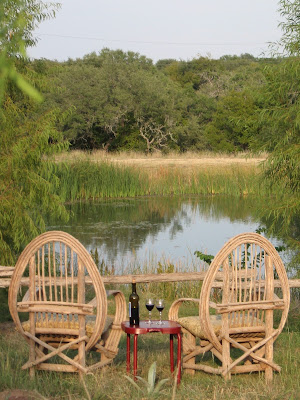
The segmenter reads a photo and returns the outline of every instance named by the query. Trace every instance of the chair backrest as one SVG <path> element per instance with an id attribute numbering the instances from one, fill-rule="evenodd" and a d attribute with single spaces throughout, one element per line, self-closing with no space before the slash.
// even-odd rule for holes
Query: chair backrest
<path id="1" fill-rule="evenodd" d="M 287 274 L 281 258 L 272 244 L 264 237 L 255 233 L 244 233 L 234 237 L 225 244 L 213 260 L 204 280 L 200 296 L 199 314 L 207 337 L 220 349 L 220 343 L 213 328 L 210 317 L 212 310 L 209 303 L 214 300 L 217 312 L 223 315 L 223 327 L 227 324 L 227 330 L 232 333 L 253 332 L 259 332 L 266 322 L 266 314 L 276 309 L 281 313 L 274 338 L 276 338 L 282 330 L 287 318 L 290 300 L 290 294 Z M 222 277 L 219 282 L 215 282 L 217 274 Z M 274 277 L 279 284 L 274 289 Z M 220 289 L 215 288 L 219 283 Z"/>
<path id="2" fill-rule="evenodd" d="M 94 346 L 103 330 L 107 313 L 107 304 L 105 288 L 98 270 L 91 256 L 80 242 L 69 234 L 61 231 L 51 231 L 40 235 L 28 244 L 17 261 L 9 290 L 9 306 L 12 317 L 18 330 L 24 334 L 24 330 L 18 313 L 29 312 L 30 330 L 34 333 L 76 335 L 81 329 L 81 335 L 85 335 L 85 316 L 96 314 L 95 326 L 86 346 L 86 350 Z M 18 301 L 21 286 L 27 281 L 29 289 L 22 301 Z M 90 305 L 87 293 L 94 298 L 94 306 Z M 36 328 L 36 321 L 40 320 L 40 327 Z M 90 285 L 86 294 L 86 283 Z"/>

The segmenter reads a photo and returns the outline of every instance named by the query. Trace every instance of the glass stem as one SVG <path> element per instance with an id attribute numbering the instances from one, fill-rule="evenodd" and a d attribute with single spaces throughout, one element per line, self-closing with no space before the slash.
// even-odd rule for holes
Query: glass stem
<path id="1" fill-rule="evenodd" d="M 162 324 L 162 312 L 160 312 L 160 324 Z"/>

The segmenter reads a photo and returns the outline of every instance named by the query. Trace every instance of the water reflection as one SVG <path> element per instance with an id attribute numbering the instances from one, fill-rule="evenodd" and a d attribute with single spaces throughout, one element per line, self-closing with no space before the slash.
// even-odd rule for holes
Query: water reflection
<path id="1" fill-rule="evenodd" d="M 229 238 L 239 233 L 249 231 L 253 232 L 259 225 L 259 221 L 255 219 L 252 201 L 246 198 L 214 197 L 186 197 L 182 198 L 174 197 L 148 198 L 112 200 L 94 203 L 76 203 L 68 206 L 72 215 L 68 224 L 64 226 L 50 220 L 47 229 L 59 229 L 70 233 L 81 241 L 88 250 L 98 250 L 100 260 L 115 266 L 116 271 L 120 272 L 132 258 L 136 258 L 143 264 L 146 258 L 155 256 L 156 259 L 165 258 L 174 261 L 181 260 L 185 263 L 192 262 L 194 250 L 204 251 L 214 255 Z"/>

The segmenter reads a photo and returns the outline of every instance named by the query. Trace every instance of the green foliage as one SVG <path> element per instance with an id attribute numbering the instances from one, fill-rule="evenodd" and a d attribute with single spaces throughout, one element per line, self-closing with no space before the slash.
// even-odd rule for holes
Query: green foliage
<path id="1" fill-rule="evenodd" d="M 155 362 L 153 363 L 152 363 L 149 369 L 148 376 L 148 380 L 146 380 L 141 377 L 137 376 L 137 378 L 145 387 L 147 394 L 148 397 L 152 397 L 159 394 L 160 391 L 162 387 L 165 383 L 169 381 L 169 379 L 163 379 L 158 382 L 156 386 L 155 387 L 156 375 L 156 362 Z M 140 391 L 143 391 L 132 378 L 126 375 L 124 375 L 127 380 L 135 387 Z"/>
<path id="2" fill-rule="evenodd" d="M 36 41 L 33 35 L 33 31 L 42 21 L 53 17 L 59 5 L 52 3 L 48 4 L 38 0 L 2 0 L 0 4 L 0 45 L 1 49 L 0 56 L 0 105 L 4 98 L 7 81 L 11 81 L 20 89 L 30 97 L 40 102 L 42 98 L 38 91 L 33 87 L 23 75 L 18 72 L 15 66 L 16 58 L 26 58 L 26 47 L 35 45 Z"/>
<path id="3" fill-rule="evenodd" d="M 52 187 L 62 201 L 67 202 L 65 201 L 87 200 L 101 198 L 126 197 L 133 197 L 146 194 L 148 181 L 146 176 L 141 180 L 139 172 L 128 167 L 120 167 L 105 163 L 95 163 L 82 161 L 70 164 L 52 164 L 56 166 L 56 176 L 50 176 Z M 59 187 L 56 183 L 57 178 L 59 181 Z"/>
<path id="4" fill-rule="evenodd" d="M 300 9 L 299 1 L 281 0 L 279 10 L 284 20 L 280 23 L 283 33 L 282 38 L 276 43 L 271 45 L 271 51 L 277 55 L 281 52 L 289 57 L 281 60 L 277 68 L 269 66 L 265 70 L 266 84 L 261 93 L 264 98 L 264 102 L 261 108 L 260 131 L 263 136 L 264 148 L 271 152 L 264 166 L 265 180 L 268 185 L 273 187 L 278 194 L 271 204 L 264 204 L 266 226 L 269 233 L 273 233 L 275 228 L 281 235 L 291 248 L 298 249 L 298 255 L 294 259 L 295 271 L 299 270 L 300 223 L 299 219 L 300 205 L 300 113 L 300 94 L 299 90 L 300 84 L 299 54 L 300 46 Z"/>
<path id="5" fill-rule="evenodd" d="M 181 111 L 185 106 L 181 99 L 182 94 L 178 87 L 163 74 L 158 72 L 149 59 L 132 52 L 125 53 L 119 50 L 115 51 L 105 49 L 98 55 L 94 54 L 88 55 L 81 60 L 71 61 L 59 66 L 49 63 L 47 73 L 52 76 L 60 92 L 46 95 L 46 105 L 59 105 L 64 109 L 73 110 L 64 125 L 60 127 L 72 142 L 73 146 L 87 149 L 102 148 L 113 150 L 120 147 L 130 149 L 140 149 L 150 151 L 176 147 L 176 141 L 177 131 L 180 127 Z"/>
<path id="6" fill-rule="evenodd" d="M 55 166 L 43 158 L 66 148 L 66 144 L 62 140 L 62 135 L 53 128 L 57 116 L 54 111 L 34 118 L 21 110 L 8 98 L 1 109 L 0 128 L 1 132 L 0 141 L 0 195 L 1 199 L 0 208 L 0 261 L 2 265 L 14 263 L 16 255 L 25 243 L 45 229 L 44 216 L 47 213 L 54 215 L 66 216 L 66 212 L 59 197 L 54 194 L 53 187 L 49 182 L 50 176 L 53 183 L 59 184 L 55 177 Z"/>
<path id="7" fill-rule="evenodd" d="M 260 195 L 269 195 L 272 190 L 260 185 L 256 168 L 247 167 L 246 169 L 232 167 L 228 169 L 221 168 L 200 170 L 186 173 L 180 169 L 160 169 L 156 174 L 147 174 L 146 171 L 136 169 L 132 167 L 125 167 L 103 162 L 78 161 L 73 163 L 60 163 L 54 164 L 55 170 L 53 177 L 53 189 L 63 202 L 67 202 L 79 200 L 85 200 L 120 197 L 132 197 L 150 195 L 205 194 L 203 195 L 227 194 L 231 196 Z M 59 179 L 59 186 L 56 184 Z"/>
<path id="8" fill-rule="evenodd" d="M 248 91 L 244 91 L 242 92 L 231 92 L 219 100 L 211 122 L 206 125 L 205 130 L 206 141 L 210 149 L 229 152 L 244 151 L 249 149 L 249 145 L 254 129 L 254 120 L 255 106 L 252 94 Z"/>
<path id="9" fill-rule="evenodd" d="M 194 254 L 197 257 L 201 260 L 205 262 L 209 265 L 210 265 L 214 257 L 213 255 L 209 255 L 199 251 L 195 251 Z"/>
<path id="10" fill-rule="evenodd" d="M 62 140 L 62 135 L 53 128 L 58 118 L 55 111 L 41 113 L 31 100 L 41 101 L 42 97 L 36 87 L 30 70 L 26 68 L 26 47 L 35 45 L 36 41 L 33 36 L 33 31 L 39 23 L 55 15 L 55 10 L 58 6 L 53 3 L 47 4 L 39 0 L 5 0 L 0 3 L 0 114 L 0 231 L 0 264 L 14 264 L 17 255 L 25 244 L 36 235 L 45 229 L 44 215 L 47 214 L 67 217 L 66 211 L 59 197 L 53 193 L 53 185 L 49 181 L 50 175 L 55 182 L 55 169 L 53 165 L 45 160 L 52 154 L 67 148 L 67 143 Z M 22 95 L 28 95 L 29 99 Z M 16 87 L 21 90 L 16 91 Z"/>
<path id="11" fill-rule="evenodd" d="M 279 26 L 282 30 L 283 34 L 281 38 L 278 42 L 271 44 L 271 52 L 275 55 L 279 53 L 285 56 L 300 56 L 300 5 L 299 0 L 279 0 L 279 10 L 280 16 L 284 19 L 280 22 Z"/>
<path id="12" fill-rule="evenodd" d="M 211 149 L 230 152 L 248 148 L 252 135 L 252 123 L 254 103 L 252 92 L 258 90 L 264 79 L 262 71 L 266 61 L 255 59 L 249 55 L 213 60 L 202 57 L 188 61 L 162 60 L 154 66 L 152 61 L 136 53 L 105 49 L 98 54 L 92 53 L 82 58 L 61 63 L 44 60 L 35 61 L 31 64 L 37 72 L 42 70 L 47 79 L 53 81 L 58 89 L 54 92 L 44 91 L 46 100 L 44 107 L 58 106 L 63 110 L 68 110 L 68 117 L 64 124 L 58 127 L 72 144 L 73 148 L 90 149 L 103 148 L 110 151 L 125 149 L 140 150 L 150 152 L 158 150 L 166 152 L 173 149 L 182 151 Z"/>

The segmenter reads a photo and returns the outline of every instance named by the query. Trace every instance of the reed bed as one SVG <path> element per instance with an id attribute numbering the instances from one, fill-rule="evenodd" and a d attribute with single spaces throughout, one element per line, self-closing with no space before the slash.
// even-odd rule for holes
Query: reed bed
<path id="1" fill-rule="evenodd" d="M 144 182 L 140 178 L 140 174 L 136 171 L 134 171 L 129 168 L 116 166 L 106 163 L 94 163 L 87 161 L 79 161 L 72 163 L 60 163 L 55 166 L 55 174 L 58 178 L 60 183 L 56 194 L 65 202 L 70 202 L 80 200 L 86 200 L 106 198 L 129 197 L 133 197 L 145 194 Z"/>
<path id="2" fill-rule="evenodd" d="M 256 194 L 265 195 L 269 193 L 264 186 L 260 184 L 260 179 L 258 167 L 253 166 L 248 167 L 242 166 L 231 166 L 223 167 L 215 166 L 214 168 L 210 167 L 204 167 L 188 170 L 177 168 L 173 169 L 162 167 L 157 170 L 149 172 L 149 190 L 151 194 L 168 195 L 192 194 L 211 195 L 221 194 L 243 196 L 251 194 Z"/>
<path id="3" fill-rule="evenodd" d="M 70 202 L 80 200 L 133 197 L 155 195 L 177 195 L 190 194 L 213 195 L 221 194 L 238 196 L 255 195 L 263 196 L 271 194 L 269 190 L 261 184 L 260 169 L 256 166 L 239 166 L 235 165 L 208 167 L 204 166 L 190 169 L 162 167 L 151 169 L 144 169 L 139 167 L 114 164 L 107 162 L 94 162 L 82 160 L 74 162 L 56 163 L 54 168 L 53 183 L 57 195 L 65 202 Z M 60 182 L 57 186 L 57 177 Z"/>

